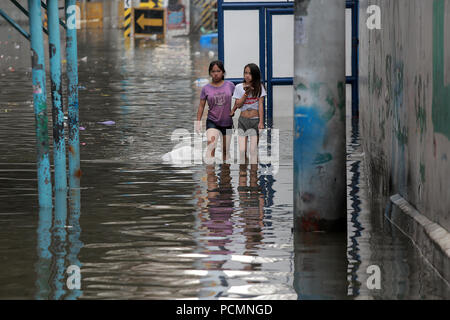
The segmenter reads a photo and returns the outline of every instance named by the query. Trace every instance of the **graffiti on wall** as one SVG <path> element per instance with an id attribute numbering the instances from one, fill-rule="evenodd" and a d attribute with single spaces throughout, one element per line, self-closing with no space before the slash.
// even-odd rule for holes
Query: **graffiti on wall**
<path id="1" fill-rule="evenodd" d="M 435 132 L 441 133 L 450 139 L 450 126 L 448 125 L 450 122 L 450 84 L 446 84 L 444 79 L 445 61 L 445 49 L 444 42 L 445 37 L 449 37 L 449 30 L 444 29 L 446 10 L 450 10 L 450 2 L 443 0 L 434 0 L 433 7 L 433 87 L 432 118 Z"/>

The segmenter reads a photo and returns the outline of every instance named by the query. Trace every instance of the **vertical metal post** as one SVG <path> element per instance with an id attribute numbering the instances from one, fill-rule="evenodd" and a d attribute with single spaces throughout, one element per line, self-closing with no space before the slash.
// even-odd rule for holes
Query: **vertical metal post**
<path id="1" fill-rule="evenodd" d="M 66 51 L 68 86 L 68 111 L 69 133 L 68 149 L 69 149 L 69 185 L 70 191 L 69 204 L 71 211 L 80 212 L 80 180 L 81 176 L 79 138 L 79 115 L 78 92 L 78 77 L 77 44 L 77 36 L 76 21 L 79 17 L 76 16 L 77 12 L 75 0 L 65 0 L 66 20 L 67 29 L 66 36 Z"/>
<path id="2" fill-rule="evenodd" d="M 52 111 L 53 123 L 55 183 L 55 213 L 52 234 L 53 249 L 56 269 L 53 277 L 54 299 L 58 300 L 65 294 L 64 285 L 64 264 L 66 233 L 65 228 L 67 216 L 67 182 L 66 159 L 65 137 L 64 130 L 64 115 L 62 101 L 61 76 L 61 50 L 59 26 L 59 21 L 58 0 L 48 0 L 47 5 L 49 40 L 49 49 L 52 101 L 53 107 Z"/>
<path id="3" fill-rule="evenodd" d="M 83 244 L 80 240 L 81 230 L 79 220 L 81 212 L 80 203 L 80 179 L 81 175 L 80 162 L 79 135 L 79 122 L 78 85 L 77 38 L 77 27 L 80 23 L 77 23 L 79 9 L 77 9 L 75 0 L 65 0 L 66 26 L 67 24 L 66 41 L 66 45 L 68 88 L 68 107 L 69 129 L 69 189 L 70 191 L 69 204 L 70 211 L 68 219 L 68 223 L 71 227 L 68 231 L 68 245 L 67 260 L 69 265 L 75 265 L 81 268 L 81 264 L 78 258 L 78 254 Z M 68 300 L 76 299 L 83 293 L 80 289 L 70 290 L 66 298 Z"/>
<path id="4" fill-rule="evenodd" d="M 127 39 L 131 36 L 131 32 L 132 28 L 131 24 L 132 20 L 132 9 L 131 0 L 124 0 L 124 20 L 123 24 L 124 30 L 124 38 Z"/>
<path id="5" fill-rule="evenodd" d="M 352 77 L 355 79 L 352 83 L 352 117 L 359 118 L 359 0 L 354 0 L 352 7 Z"/>
<path id="6" fill-rule="evenodd" d="M 54 164 L 55 190 L 61 199 L 55 202 L 61 207 L 55 209 L 63 216 L 61 218 L 65 221 L 67 190 L 66 155 L 64 128 L 64 115 L 62 101 L 61 76 L 61 51 L 60 40 L 59 23 L 58 0 L 48 0 L 48 7 L 49 47 L 50 66 L 51 86 L 52 102 L 53 106 L 52 110 L 53 124 L 54 152 Z"/>
<path id="7" fill-rule="evenodd" d="M 48 125 L 47 107 L 46 100 L 45 59 L 43 43 L 41 12 L 40 0 L 28 0 L 29 13 L 30 17 L 31 50 L 32 64 L 32 72 L 33 94 L 36 129 L 37 151 L 38 190 L 39 198 L 39 207 L 52 208 L 52 193 L 51 174 L 49 156 Z"/>

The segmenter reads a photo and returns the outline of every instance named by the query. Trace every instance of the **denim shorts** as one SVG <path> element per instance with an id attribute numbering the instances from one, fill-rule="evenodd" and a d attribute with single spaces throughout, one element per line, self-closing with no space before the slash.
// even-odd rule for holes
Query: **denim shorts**
<path id="1" fill-rule="evenodd" d="M 240 136 L 259 136 L 259 131 L 258 127 L 259 123 L 259 118 L 254 118 L 254 119 L 242 117 L 239 117 L 238 124 L 238 131 Z"/>
<path id="2" fill-rule="evenodd" d="M 209 119 L 207 119 L 206 124 L 206 130 L 213 128 L 219 130 L 222 134 L 224 137 L 226 134 L 226 130 L 232 130 L 232 125 L 225 127 L 220 126 L 216 124 L 216 123 Z M 231 132 L 230 133 L 231 135 Z"/>

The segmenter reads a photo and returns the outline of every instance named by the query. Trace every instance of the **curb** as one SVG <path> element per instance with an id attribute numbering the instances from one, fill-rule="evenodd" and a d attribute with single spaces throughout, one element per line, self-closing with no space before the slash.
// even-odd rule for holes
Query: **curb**
<path id="1" fill-rule="evenodd" d="M 431 221 L 420 213 L 403 198 L 397 194 L 390 197 L 391 207 L 386 213 L 386 216 L 396 227 L 410 238 L 428 262 L 437 270 L 441 277 L 450 283 L 450 233 L 439 225 Z"/>

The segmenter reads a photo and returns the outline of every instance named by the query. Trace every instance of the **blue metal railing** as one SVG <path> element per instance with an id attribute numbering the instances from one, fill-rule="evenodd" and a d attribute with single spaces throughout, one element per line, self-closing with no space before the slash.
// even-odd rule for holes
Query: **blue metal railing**
<path id="1" fill-rule="evenodd" d="M 55 178 L 55 190 L 61 191 L 67 195 L 66 153 L 64 133 L 64 116 L 62 102 L 61 75 L 61 51 L 59 25 L 66 29 L 66 36 L 67 74 L 69 81 L 69 148 L 70 152 L 69 161 L 70 174 L 69 179 L 71 188 L 76 188 L 73 206 L 79 209 L 79 190 L 80 182 L 78 112 L 78 81 L 77 58 L 77 43 L 75 27 L 68 28 L 65 22 L 59 19 L 58 0 L 48 0 L 47 4 L 39 0 L 28 0 L 28 12 L 17 0 L 10 0 L 19 10 L 29 18 L 30 34 L 26 31 L 2 10 L 0 10 L 0 15 L 12 26 L 31 43 L 33 91 L 34 110 L 36 119 L 38 183 L 39 201 L 39 207 L 52 207 L 52 185 L 49 155 L 49 142 L 47 131 L 48 121 L 46 101 L 45 72 L 45 57 L 43 43 L 42 30 L 49 36 L 50 68 L 52 102 Z M 72 10 L 76 4 L 75 0 L 65 1 L 66 19 L 76 13 L 76 10 Z M 42 25 L 41 6 L 48 11 L 49 30 L 45 29 Z M 61 209 L 65 207 L 66 200 L 56 202 L 61 204 Z"/>
<path id="2" fill-rule="evenodd" d="M 352 51 L 351 55 L 352 67 L 352 75 L 347 78 L 347 84 L 351 84 L 352 88 L 352 117 L 359 117 L 359 0 L 346 0 L 346 8 L 352 10 L 352 33 L 351 37 Z"/>
<path id="3" fill-rule="evenodd" d="M 267 84 L 268 94 L 265 104 L 264 121 L 267 128 L 271 128 L 273 124 L 273 98 L 272 85 L 293 85 L 293 78 L 272 78 L 271 54 L 268 53 L 272 50 L 270 20 L 272 14 L 293 14 L 294 2 L 225 2 L 222 0 L 218 0 L 218 58 L 224 62 L 224 10 L 259 10 L 259 66 L 263 82 Z M 235 83 L 242 82 L 244 78 L 226 79 Z M 267 51 L 267 65 L 266 62 L 266 49 Z M 267 68 L 267 77 L 266 75 Z"/>

